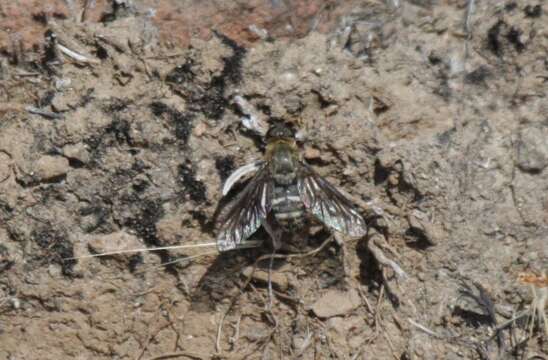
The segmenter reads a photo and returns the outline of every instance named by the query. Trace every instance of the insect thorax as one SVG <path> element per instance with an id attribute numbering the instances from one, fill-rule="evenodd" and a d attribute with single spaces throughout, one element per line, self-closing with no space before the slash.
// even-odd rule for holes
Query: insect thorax
<path id="1" fill-rule="evenodd" d="M 269 145 L 268 153 L 267 157 L 270 164 L 270 169 L 271 175 L 276 184 L 284 186 L 288 186 L 296 182 L 298 167 L 299 165 L 297 152 L 291 143 L 284 141 L 278 141 Z"/>

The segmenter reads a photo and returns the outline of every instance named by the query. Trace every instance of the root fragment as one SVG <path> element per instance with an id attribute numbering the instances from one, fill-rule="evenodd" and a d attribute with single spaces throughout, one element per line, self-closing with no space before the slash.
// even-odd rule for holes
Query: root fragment
<path id="1" fill-rule="evenodd" d="M 383 239 L 382 235 L 378 234 L 374 234 L 369 240 L 367 246 L 375 258 L 381 266 L 388 267 L 392 269 L 400 279 L 404 280 L 408 278 L 407 273 L 395 262 L 386 257 L 384 253 L 378 246 L 375 242 Z"/>

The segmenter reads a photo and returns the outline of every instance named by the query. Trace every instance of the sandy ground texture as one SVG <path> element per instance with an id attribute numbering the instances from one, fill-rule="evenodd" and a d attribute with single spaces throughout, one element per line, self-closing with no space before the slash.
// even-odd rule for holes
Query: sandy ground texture
<path id="1" fill-rule="evenodd" d="M 33 49 L 4 48 L 0 62 L 0 359 L 284 359 L 547 359 L 546 280 L 541 277 L 548 268 L 548 8 L 543 0 L 505 1 L 368 1 L 345 2 L 345 13 L 333 2 L 317 7 L 319 21 L 337 13 L 336 26 L 319 33 L 312 25 L 302 34 L 280 38 L 257 27 L 253 41 L 237 39 L 208 23 L 210 36 L 190 37 L 188 47 L 167 41 L 146 11 L 119 9 L 97 22 L 47 16 L 36 18 L 47 31 Z M 369 225 L 369 234 L 361 239 L 346 238 L 344 248 L 332 242 L 314 252 L 331 235 L 319 227 L 285 242 L 283 254 L 309 254 L 275 260 L 272 279 L 273 297 L 268 299 L 266 261 L 254 265 L 257 258 L 270 253 L 269 246 L 218 254 L 211 247 L 67 260 L 112 250 L 213 242 L 216 235 L 214 218 L 220 207 L 222 184 L 233 170 L 263 156 L 262 138 L 242 125 L 251 119 L 266 122 L 281 118 L 301 129 L 301 153 L 315 169 L 354 200 Z M 406 280 L 378 262 L 367 244 L 372 242 L 406 272 Z M 254 239 L 263 240 L 267 234 L 259 230 Z M 230 197 L 242 190 L 244 184 L 237 184 Z M 162 265 L 187 256 L 192 259 Z"/>

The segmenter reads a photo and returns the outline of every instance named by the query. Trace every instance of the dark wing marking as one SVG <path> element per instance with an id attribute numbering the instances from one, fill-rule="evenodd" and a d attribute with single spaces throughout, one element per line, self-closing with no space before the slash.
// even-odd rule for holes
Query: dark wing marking
<path id="1" fill-rule="evenodd" d="M 220 227 L 217 237 L 217 246 L 219 251 L 225 251 L 235 249 L 258 229 L 266 218 L 271 208 L 272 186 L 273 186 L 269 176 L 267 165 L 264 165 L 250 181 L 243 191 L 221 211 L 218 223 Z"/>
<path id="2" fill-rule="evenodd" d="M 300 197 L 308 211 L 312 213 L 315 217 L 328 227 L 335 230 L 353 237 L 360 237 L 366 235 L 367 227 L 365 221 L 350 201 L 326 180 L 319 175 L 308 165 L 301 163 L 301 176 L 299 176 L 298 187 Z"/>

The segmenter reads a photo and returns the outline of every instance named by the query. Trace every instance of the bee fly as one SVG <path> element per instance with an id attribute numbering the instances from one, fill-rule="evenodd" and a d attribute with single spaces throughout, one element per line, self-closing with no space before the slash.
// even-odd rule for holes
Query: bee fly
<path id="1" fill-rule="evenodd" d="M 281 248 L 281 236 L 284 232 L 290 233 L 308 224 L 313 217 L 330 229 L 354 237 L 360 237 L 365 235 L 367 228 L 364 220 L 351 202 L 326 180 L 316 173 L 299 155 L 293 131 L 287 125 L 279 123 L 271 126 L 266 135 L 266 148 L 265 159 L 242 167 L 229 177 L 223 190 L 223 196 L 227 193 L 233 183 L 245 174 L 257 170 L 255 175 L 241 193 L 221 211 L 218 219 L 219 229 L 216 243 L 220 252 L 249 246 L 248 238 L 262 225 L 270 236 L 275 250 Z"/>

